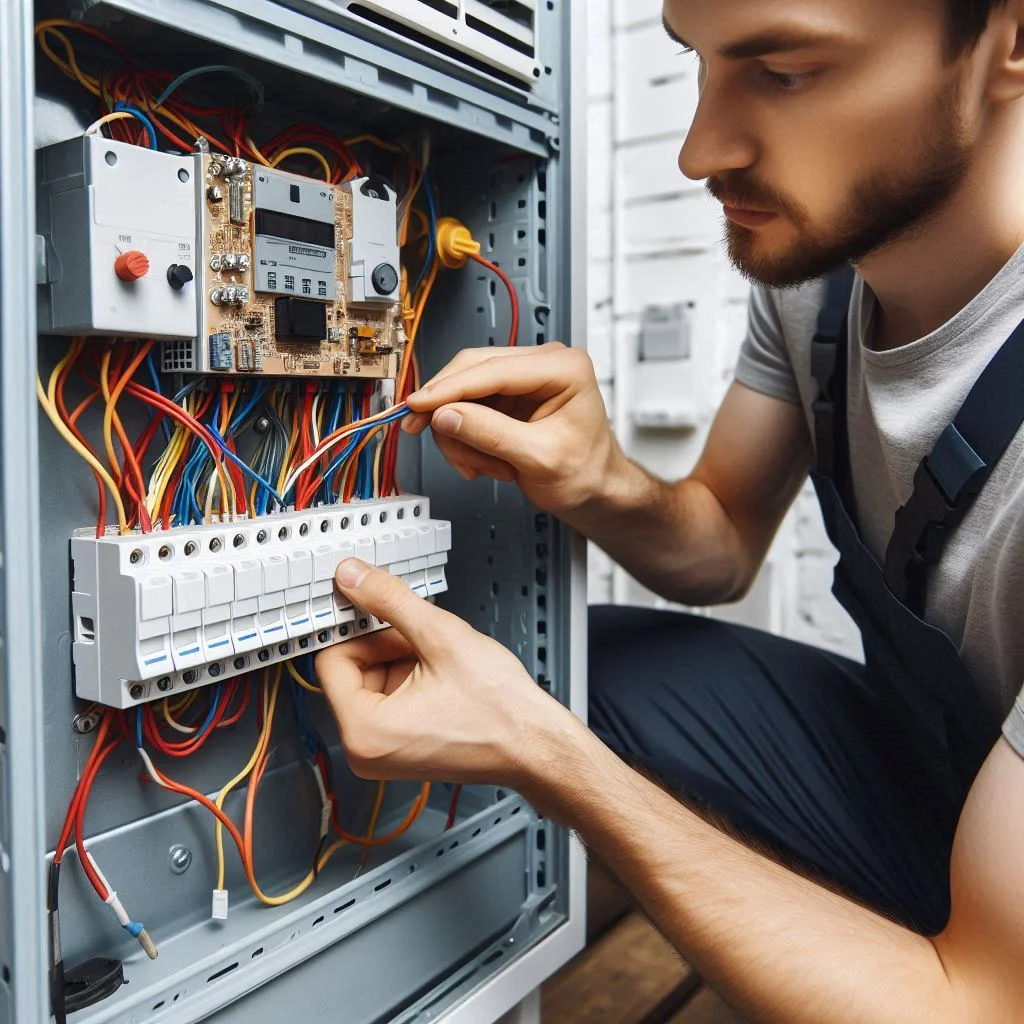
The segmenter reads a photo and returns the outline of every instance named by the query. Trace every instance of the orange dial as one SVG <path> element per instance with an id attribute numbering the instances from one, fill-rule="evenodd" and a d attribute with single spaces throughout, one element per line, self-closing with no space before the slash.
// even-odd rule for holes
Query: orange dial
<path id="1" fill-rule="evenodd" d="M 114 265 L 114 271 L 119 279 L 126 282 L 135 281 L 145 276 L 149 272 L 150 266 L 149 259 L 143 252 L 136 250 L 131 250 L 120 254 L 116 259 Z"/>

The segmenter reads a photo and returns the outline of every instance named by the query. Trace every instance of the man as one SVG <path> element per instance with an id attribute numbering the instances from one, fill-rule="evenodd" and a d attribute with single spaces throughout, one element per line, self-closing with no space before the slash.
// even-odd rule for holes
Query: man
<path id="1" fill-rule="evenodd" d="M 745 593 L 810 466 L 840 561 L 835 590 L 861 626 L 868 658 L 865 667 L 751 631 L 670 614 L 598 610 L 592 615 L 591 733 L 538 689 L 511 654 L 361 562 L 342 563 L 338 587 L 397 629 L 321 654 L 319 668 L 355 771 L 369 778 L 426 778 L 509 784 L 574 829 L 620 877 L 689 962 L 751 1018 L 783 1024 L 1020 1022 L 1024 1017 L 1024 703 L 1013 704 L 1024 677 L 1024 631 L 1018 623 L 1024 568 L 1024 437 L 1014 337 L 1024 306 L 1024 0 L 665 0 L 665 27 L 700 56 L 701 100 L 679 164 L 724 203 L 731 259 L 755 282 L 750 330 L 737 373 L 694 474 L 670 486 L 627 461 L 610 433 L 590 363 L 571 349 L 464 353 L 411 401 L 413 432 L 430 427 L 447 458 L 465 475 L 516 481 L 530 500 L 585 533 L 655 592 L 690 605 L 729 601 Z M 841 277 L 819 280 L 850 263 L 858 270 L 851 297 Z"/>

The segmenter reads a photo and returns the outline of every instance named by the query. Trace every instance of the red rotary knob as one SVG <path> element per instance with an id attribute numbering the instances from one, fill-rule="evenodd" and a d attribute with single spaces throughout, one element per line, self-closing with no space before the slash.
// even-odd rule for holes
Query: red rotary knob
<path id="1" fill-rule="evenodd" d="M 118 278 L 125 282 L 135 281 L 147 275 L 150 268 L 149 258 L 143 252 L 136 250 L 130 250 L 119 255 L 116 259 L 114 265 L 114 271 Z"/>

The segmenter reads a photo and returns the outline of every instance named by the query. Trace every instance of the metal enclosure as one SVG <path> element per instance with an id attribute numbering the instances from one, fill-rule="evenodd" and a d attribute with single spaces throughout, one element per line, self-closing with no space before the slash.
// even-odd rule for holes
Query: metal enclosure
<path id="1" fill-rule="evenodd" d="M 262 80 L 270 110 L 382 132 L 428 128 L 435 143 L 433 170 L 447 212 L 462 219 L 515 281 L 524 308 L 520 345 L 584 338 L 584 256 L 570 242 L 585 236 L 580 71 L 570 59 L 570 39 L 582 39 L 583 3 L 549 0 L 536 5 L 540 76 L 529 89 L 453 64 L 449 57 L 309 0 L 3 0 L 0 4 L 0 336 L 0 466 L 2 542 L 0 569 L 0 1024 L 37 1024 L 48 1019 L 44 873 L 89 742 L 73 733 L 68 556 L 70 535 L 95 516 L 89 474 L 37 411 L 34 381 L 66 352 L 66 340 L 36 336 L 37 249 L 33 148 L 74 134 L 32 114 L 39 94 L 71 124 L 89 117 L 85 98 L 36 59 L 33 23 L 44 16 L 78 17 L 115 35 L 144 61 L 149 55 L 175 70 L 207 63 L 237 63 Z M 98 777 L 86 833 L 123 899 L 142 909 L 162 954 L 150 964 L 100 910 L 71 856 L 63 876 L 62 926 L 66 964 L 105 954 L 124 958 L 128 983 L 112 997 L 70 1018 L 77 1024 L 146 1022 L 328 1020 L 351 1024 L 391 1021 L 485 1024 L 508 1012 L 583 945 L 584 858 L 574 839 L 509 792 L 479 786 L 467 790 L 455 830 L 443 832 L 448 793 L 440 786 L 424 816 L 396 846 L 377 851 L 360 874 L 357 854 L 341 855 L 300 900 L 274 910 L 234 897 L 229 922 L 209 921 L 213 829 L 205 812 L 138 783 L 138 764 L 127 747 Z M 514 650 L 537 681 L 579 714 L 585 714 L 585 582 L 582 544 L 559 524 L 529 507 L 511 486 L 463 482 L 430 445 L 406 442 L 401 458 L 404 488 L 428 495 L 435 515 L 454 524 L 446 605 Z M 265 886 L 276 891 L 307 869 L 306 836 L 319 814 L 317 799 L 285 727 L 261 793 L 260 872 Z M 482 274 L 443 277 L 424 326 L 420 356 L 429 375 L 467 344 L 502 344 L 508 313 Z M 248 757 L 250 738 L 229 734 L 177 771 L 182 781 L 206 793 L 216 789 Z M 339 744 L 331 749 L 342 800 L 355 828 L 368 817 L 374 790 L 349 775 Z M 401 819 L 416 787 L 390 786 L 382 827 Z M 192 864 L 183 875 L 170 870 L 169 849 L 187 846 Z M 241 897 L 242 871 L 233 860 L 228 881 Z"/>

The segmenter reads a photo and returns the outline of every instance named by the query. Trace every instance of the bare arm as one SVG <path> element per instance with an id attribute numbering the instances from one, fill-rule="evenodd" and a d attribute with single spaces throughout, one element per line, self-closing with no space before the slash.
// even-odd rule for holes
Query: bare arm
<path id="1" fill-rule="evenodd" d="M 338 582 L 351 601 L 396 625 L 396 629 L 321 653 L 317 669 L 336 714 L 350 763 L 361 777 L 485 782 L 518 788 L 538 807 L 574 828 L 639 898 L 659 928 L 693 965 L 750 1017 L 765 1024 L 1018 1024 L 1024 1017 L 1024 761 L 1000 740 L 974 785 L 956 836 L 952 872 L 953 914 L 947 930 L 935 940 L 925 939 L 771 862 L 712 827 L 613 755 L 586 727 L 535 685 L 512 654 L 450 615 L 418 599 L 390 574 L 353 561 L 342 565 Z"/>
<path id="2" fill-rule="evenodd" d="M 700 460 L 690 476 L 672 485 L 659 480 L 638 465 L 623 459 L 619 471 L 608 476 L 605 489 L 595 500 L 566 516 L 568 521 L 604 549 L 619 564 L 650 589 L 668 599 L 692 605 L 723 603 L 741 598 L 752 585 L 780 523 L 806 476 L 810 455 L 809 435 L 802 409 L 735 384 L 730 389 L 717 416 Z"/>
<path id="3" fill-rule="evenodd" d="M 690 962 L 741 1010 L 765 1024 L 1013 1024 L 1024 1019 L 1024 886 L 1020 854 L 1024 846 L 1024 761 L 1001 741 L 975 784 L 957 835 L 952 876 L 953 917 L 945 933 L 931 942 L 763 858 L 709 825 L 620 761 L 581 727 L 573 726 L 550 744 L 543 765 L 524 790 L 557 817 L 571 823 L 641 901 L 657 925 Z"/>
<path id="4" fill-rule="evenodd" d="M 437 443 L 452 465 L 468 478 L 482 475 L 518 483 L 532 503 L 558 516 L 598 544 L 643 584 L 668 599 L 693 604 L 719 603 L 740 598 L 751 585 L 780 522 L 806 474 L 810 451 L 809 434 L 801 408 L 734 384 L 723 403 L 698 466 L 688 479 L 670 485 L 626 458 L 611 431 L 590 359 L 580 351 L 553 345 L 531 350 L 466 350 L 435 379 L 408 400 L 416 414 L 407 428 L 418 433 L 430 422 Z"/>

